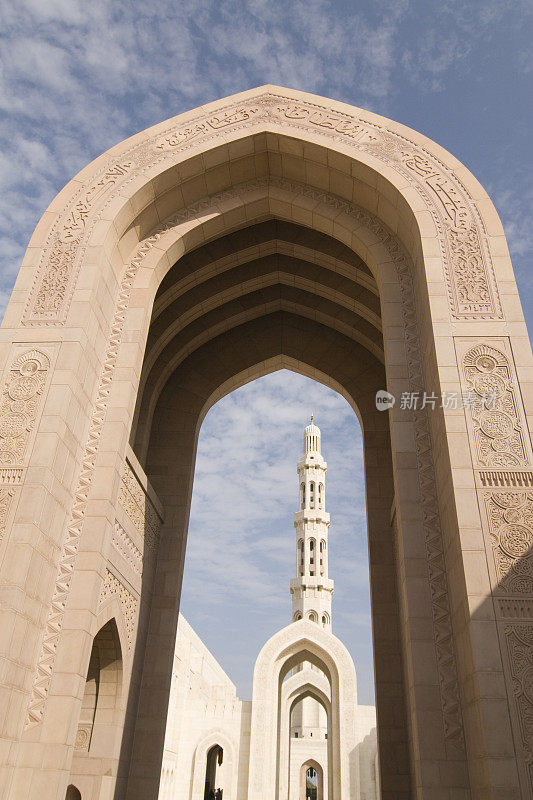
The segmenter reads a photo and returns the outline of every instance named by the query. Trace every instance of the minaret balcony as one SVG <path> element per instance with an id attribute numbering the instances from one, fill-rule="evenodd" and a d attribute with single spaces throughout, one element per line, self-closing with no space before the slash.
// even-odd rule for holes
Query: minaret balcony
<path id="1" fill-rule="evenodd" d="M 290 580 L 290 593 L 293 594 L 300 592 L 306 589 L 315 589 L 333 593 L 334 587 L 334 581 L 324 576 L 318 575 L 313 576 L 306 574 Z"/>
<path id="2" fill-rule="evenodd" d="M 294 518 L 294 525 L 296 527 L 307 522 L 312 522 L 321 523 L 329 526 L 330 522 L 330 514 L 320 509 L 303 509 L 295 513 Z"/>

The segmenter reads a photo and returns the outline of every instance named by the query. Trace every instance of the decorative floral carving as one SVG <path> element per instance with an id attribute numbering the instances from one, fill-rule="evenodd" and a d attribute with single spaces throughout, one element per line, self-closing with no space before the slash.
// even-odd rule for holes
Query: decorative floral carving
<path id="1" fill-rule="evenodd" d="M 4 533 L 6 527 L 7 519 L 12 499 L 15 493 L 15 489 L 8 487 L 0 486 L 0 542 L 2 541 Z"/>
<path id="2" fill-rule="evenodd" d="M 501 316 L 499 305 L 496 301 L 496 292 L 491 289 L 490 277 L 486 266 L 479 235 L 475 226 L 472 225 L 465 230 L 458 230 L 448 229 L 446 233 L 446 240 L 450 256 L 451 272 L 454 278 L 451 282 L 452 302 L 457 315 L 462 317 L 479 316 Z"/>
<path id="3" fill-rule="evenodd" d="M 46 375 L 50 365 L 49 357 L 35 348 L 19 354 L 13 361 L 2 393 L 0 405 L 0 465 L 19 464 L 23 459 L 30 435 L 34 427 L 40 400 L 45 384 Z"/>
<path id="4" fill-rule="evenodd" d="M 533 591 L 533 492 L 496 491 L 485 495 L 485 499 L 497 582 L 495 591 L 500 594 L 512 594 L 531 595 Z"/>
<path id="5" fill-rule="evenodd" d="M 513 689 L 518 721 L 518 725 L 525 759 L 530 791 L 533 795 L 533 624 L 514 624 L 505 626 L 505 634 L 512 678 L 513 678 Z"/>
<path id="6" fill-rule="evenodd" d="M 88 220 L 100 201 L 108 194 L 110 188 L 133 168 L 134 162 L 129 159 L 122 162 L 110 164 L 101 175 L 79 191 L 54 230 L 44 250 L 43 257 L 23 320 L 24 324 L 40 324 L 50 320 L 57 321 L 65 305 L 67 290 L 72 287 L 75 276 L 74 264 L 79 253 L 80 241 L 85 231 Z"/>
<path id="7" fill-rule="evenodd" d="M 129 646 L 131 649 L 132 640 L 135 628 L 139 601 L 109 569 L 106 572 L 105 580 L 101 590 L 99 601 L 100 605 L 113 596 L 118 596 L 119 598 L 125 622 Z"/>
<path id="8" fill-rule="evenodd" d="M 468 395 L 469 414 L 471 419 L 471 430 L 478 463 L 484 467 L 521 467 L 529 464 L 518 400 L 519 395 L 513 380 L 514 371 L 507 356 L 497 348 L 488 344 L 479 344 L 467 351 L 463 359 L 463 375 Z"/>
<path id="9" fill-rule="evenodd" d="M 178 151 L 215 139 L 221 130 L 245 128 L 260 120 L 272 120 L 288 128 L 311 129 L 330 139 L 352 145 L 357 149 L 369 149 L 387 164 L 391 164 L 405 175 L 427 201 L 441 231 L 443 255 L 446 264 L 448 292 L 453 315 L 458 318 L 500 318 L 501 310 L 489 252 L 483 244 L 484 237 L 474 202 L 455 175 L 424 147 L 371 121 L 324 106 L 266 92 L 248 105 L 240 103 L 223 107 L 215 114 L 203 113 L 183 124 L 170 127 L 166 132 L 125 152 L 120 162 L 114 162 L 78 192 L 61 216 L 47 243 L 24 318 L 24 324 L 61 324 L 64 320 L 72 292 L 82 249 L 81 243 L 116 189 L 144 168 Z"/>
<path id="10" fill-rule="evenodd" d="M 89 749 L 90 740 L 92 731 L 92 724 L 80 724 L 77 731 L 75 740 L 74 749 L 78 751 L 85 751 Z"/>
<path id="11" fill-rule="evenodd" d="M 141 535 L 149 551 L 155 551 L 158 542 L 161 520 L 151 501 L 140 484 L 127 461 L 124 466 L 119 496 L 119 502 Z"/>

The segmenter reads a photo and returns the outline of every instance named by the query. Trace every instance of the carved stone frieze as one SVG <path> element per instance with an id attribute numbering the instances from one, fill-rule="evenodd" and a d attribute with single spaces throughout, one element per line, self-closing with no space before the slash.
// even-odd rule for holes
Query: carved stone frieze
<path id="1" fill-rule="evenodd" d="M 161 520 L 151 501 L 136 477 L 128 462 L 125 462 L 121 483 L 119 497 L 120 504 L 141 535 L 146 547 L 150 552 L 154 552 L 157 546 L 161 524 Z"/>
<path id="2" fill-rule="evenodd" d="M 58 219 L 45 246 L 23 321 L 25 325 L 61 324 L 65 321 L 85 240 L 105 207 L 120 189 L 146 168 L 172 159 L 175 153 L 215 140 L 221 131 L 251 128 L 260 121 L 270 121 L 285 128 L 316 132 L 326 138 L 353 146 L 355 150 L 369 150 L 386 164 L 400 171 L 417 189 L 427 202 L 440 233 L 451 311 L 455 318 L 501 318 L 501 309 L 491 261 L 482 225 L 474 202 L 454 173 L 425 148 L 383 125 L 328 107 L 275 94 L 266 93 L 248 102 L 230 103 L 215 114 L 201 113 L 192 120 L 172 126 L 124 152 L 123 157 L 110 163 L 77 191 Z"/>
<path id="3" fill-rule="evenodd" d="M 10 487 L 0 486 L 0 544 L 3 538 L 5 530 L 12 499 L 15 493 L 15 489 Z"/>
<path id="4" fill-rule="evenodd" d="M 0 466 L 20 464 L 24 457 L 30 435 L 35 425 L 41 397 L 50 365 L 50 358 L 39 349 L 29 349 L 18 354 L 12 363 L 2 393 L 0 403 Z"/>
<path id="5" fill-rule="evenodd" d="M 517 594 L 527 597 L 533 595 L 533 491 L 496 491 L 490 493 L 486 493 L 484 499 L 489 526 L 491 547 L 493 556 L 496 584 L 494 591 L 498 594 Z"/>
<path id="6" fill-rule="evenodd" d="M 37 724 L 42 720 L 45 704 L 51 681 L 56 650 L 60 639 L 67 599 L 70 591 L 75 559 L 78 551 L 81 535 L 100 439 L 106 416 L 109 394 L 109 387 L 114 375 L 132 285 L 139 266 L 138 262 L 132 262 L 124 272 L 116 305 L 96 398 L 92 411 L 88 436 L 81 462 L 81 467 L 74 494 L 74 500 L 61 553 L 51 602 L 29 702 L 26 723 L 26 728 Z"/>
<path id="7" fill-rule="evenodd" d="M 533 624 L 510 624 L 505 626 L 505 635 L 512 678 L 512 682 L 522 748 L 526 764 L 526 771 L 530 791 L 533 796 Z"/>
<path id="8" fill-rule="evenodd" d="M 136 575 L 140 576 L 142 573 L 142 553 L 137 547 L 131 538 L 121 525 L 115 520 L 112 543 L 117 552 L 124 558 Z"/>
<path id="9" fill-rule="evenodd" d="M 114 596 L 118 596 L 123 614 L 127 633 L 129 649 L 131 646 L 137 617 L 137 613 L 139 602 L 138 598 L 108 569 L 106 575 L 104 583 L 102 587 L 99 600 L 100 604 Z"/>
<path id="10" fill-rule="evenodd" d="M 524 423 L 514 366 L 511 359 L 504 351 L 505 343 L 494 340 L 487 340 L 468 349 L 462 358 L 462 381 L 469 431 L 472 441 L 474 462 L 477 466 L 515 469 L 527 466 L 530 462 Z"/>

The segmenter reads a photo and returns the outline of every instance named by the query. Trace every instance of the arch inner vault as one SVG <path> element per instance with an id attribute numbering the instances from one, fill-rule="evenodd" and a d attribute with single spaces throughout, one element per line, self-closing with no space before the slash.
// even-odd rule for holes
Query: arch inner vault
<path id="1" fill-rule="evenodd" d="M 533 791 L 533 694 L 528 653 L 533 644 L 533 458 L 526 414 L 533 363 L 502 227 L 485 191 L 457 159 L 418 133 L 375 114 L 304 93 L 266 85 L 166 121 L 119 144 L 88 166 L 62 190 L 43 216 L 30 242 L 2 326 L 2 401 L 0 411 L 0 592 L 7 617 L 0 629 L 3 686 L 1 795 L 9 800 L 39 794 L 41 800 L 64 799 L 74 758 L 80 762 L 80 717 L 94 638 L 113 619 L 122 673 L 113 718 L 113 745 L 91 797 L 156 798 L 159 783 L 197 437 L 204 414 L 222 395 L 255 378 L 284 366 L 330 385 L 346 397 L 361 421 L 364 439 L 381 794 L 384 799 L 528 798 Z M 261 800 L 270 795 L 257 768 L 250 776 L 248 799 Z M 387 389 L 397 400 L 387 411 L 375 405 L 378 391 Z"/>

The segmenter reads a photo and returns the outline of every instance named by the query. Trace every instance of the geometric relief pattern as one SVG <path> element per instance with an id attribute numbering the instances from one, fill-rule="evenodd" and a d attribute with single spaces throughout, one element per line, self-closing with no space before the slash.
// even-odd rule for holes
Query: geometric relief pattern
<path id="1" fill-rule="evenodd" d="M 138 600 L 110 570 L 106 569 L 106 577 L 100 593 L 99 604 L 114 596 L 118 596 L 124 617 L 126 628 L 129 648 L 131 648 L 132 639 L 134 631 L 138 605 Z"/>
<path id="2" fill-rule="evenodd" d="M 133 541 L 117 520 L 115 520 L 112 542 L 115 549 L 130 566 L 135 574 L 139 577 L 142 573 L 142 552 L 138 549 Z"/>
<path id="3" fill-rule="evenodd" d="M 529 789 L 533 798 L 533 625 L 528 624 L 505 625 L 505 633 L 513 685 L 513 690 L 517 713 L 521 740 L 529 782 Z"/>
<path id="4" fill-rule="evenodd" d="M 149 552 L 155 552 L 157 545 L 161 524 L 161 520 L 151 501 L 134 474 L 129 464 L 125 461 L 119 494 L 119 503 L 143 538 L 144 544 Z"/>
<path id="5" fill-rule="evenodd" d="M 523 466 L 529 463 L 523 424 L 522 425 L 517 389 L 509 360 L 500 350 L 487 344 L 480 344 L 470 349 L 463 358 L 463 375 L 467 390 L 466 399 L 469 410 L 477 464 L 482 467 L 493 467 L 514 468 Z"/>
<path id="6" fill-rule="evenodd" d="M 47 355 L 36 349 L 30 349 L 18 355 L 11 365 L 7 379 L 0 398 L 0 465 L 20 464 L 24 456 L 29 437 L 34 427 L 40 399 L 44 388 L 47 372 L 50 366 L 50 361 Z"/>
<path id="7" fill-rule="evenodd" d="M 506 594 L 533 595 L 533 492 L 500 491 L 485 495 L 485 502 L 489 525 L 497 584 L 496 590 L 498 594 Z"/>

